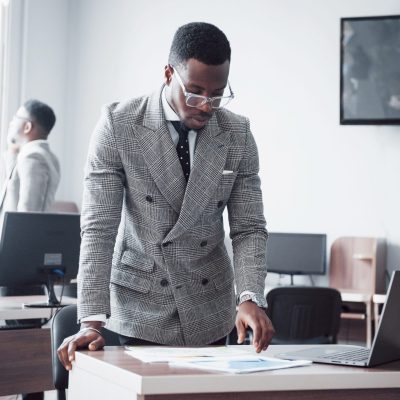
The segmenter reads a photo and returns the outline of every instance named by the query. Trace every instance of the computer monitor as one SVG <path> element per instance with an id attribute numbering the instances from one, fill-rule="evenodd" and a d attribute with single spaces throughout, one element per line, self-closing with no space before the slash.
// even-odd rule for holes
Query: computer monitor
<path id="1" fill-rule="evenodd" d="M 323 275 L 326 271 L 326 234 L 281 233 L 270 232 L 267 243 L 267 265 L 268 271 L 280 274 L 297 275 Z"/>
<path id="2" fill-rule="evenodd" d="M 54 293 L 54 284 L 59 283 L 63 284 L 67 283 L 72 279 L 76 278 L 79 264 L 80 240 L 80 214 L 60 214 L 24 212 L 6 212 L 4 220 L 0 246 L 0 286 L 13 287 L 23 287 L 29 285 L 47 285 L 48 299 L 47 306 L 52 307 L 61 305 Z M 40 307 L 45 305 L 40 303 Z"/>

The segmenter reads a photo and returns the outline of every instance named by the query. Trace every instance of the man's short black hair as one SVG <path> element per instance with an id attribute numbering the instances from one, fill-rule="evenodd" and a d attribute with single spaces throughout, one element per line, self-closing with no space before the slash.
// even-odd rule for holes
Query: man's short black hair
<path id="1" fill-rule="evenodd" d="M 29 114 L 32 119 L 41 126 L 47 136 L 54 126 L 56 121 L 56 117 L 51 107 L 44 103 L 38 100 L 34 99 L 30 99 L 23 104 L 23 106 Z"/>
<path id="2" fill-rule="evenodd" d="M 191 58 L 195 59 L 207 65 L 222 65 L 226 60 L 230 61 L 231 57 L 231 50 L 229 42 L 225 34 L 218 28 L 212 24 L 201 22 L 193 22 L 182 26 L 177 30 L 174 36 L 171 47 L 168 61 L 170 65 L 175 66 L 180 64 Z"/>

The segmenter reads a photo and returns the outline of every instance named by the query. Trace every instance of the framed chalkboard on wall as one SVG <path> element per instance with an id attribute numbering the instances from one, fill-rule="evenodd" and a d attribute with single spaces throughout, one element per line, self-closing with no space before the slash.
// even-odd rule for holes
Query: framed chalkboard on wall
<path id="1" fill-rule="evenodd" d="M 400 15 L 392 16 L 341 18 L 341 25 L 340 99 L 340 123 L 364 125 L 371 124 L 400 124 Z"/>

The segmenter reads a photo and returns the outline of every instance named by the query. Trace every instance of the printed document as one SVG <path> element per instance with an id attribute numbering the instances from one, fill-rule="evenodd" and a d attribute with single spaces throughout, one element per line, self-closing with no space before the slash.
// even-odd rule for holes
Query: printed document
<path id="1" fill-rule="evenodd" d="M 202 359 L 187 361 L 173 361 L 169 363 L 171 366 L 204 369 L 239 374 L 266 371 L 310 365 L 312 362 L 304 360 L 289 361 L 285 360 L 280 360 L 275 358 L 269 357 L 246 355 L 248 356 L 240 356 L 227 360 L 208 360 Z"/>
<path id="2" fill-rule="evenodd" d="M 250 353 L 245 350 L 230 347 L 222 346 L 194 347 L 180 347 L 158 346 L 126 346 L 127 354 L 144 362 L 165 362 L 185 360 L 186 361 L 194 359 L 211 358 L 214 360 L 219 359 L 225 359 L 231 357 L 235 357 L 239 355 L 245 355 Z"/>
<path id="3" fill-rule="evenodd" d="M 309 365 L 313 362 L 302 360 L 290 361 L 263 356 L 239 346 L 230 347 L 224 346 L 192 347 L 145 346 L 126 346 L 126 353 L 135 358 L 147 363 L 169 363 L 170 366 L 177 367 L 206 369 L 238 374 L 296 367 Z"/>

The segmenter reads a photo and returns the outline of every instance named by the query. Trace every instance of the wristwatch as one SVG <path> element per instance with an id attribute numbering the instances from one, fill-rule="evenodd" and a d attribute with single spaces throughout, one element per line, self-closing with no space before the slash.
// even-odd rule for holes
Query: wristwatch
<path id="1" fill-rule="evenodd" d="M 259 307 L 265 309 L 267 308 L 267 304 L 265 299 L 264 298 L 253 293 L 244 293 L 246 294 L 242 294 L 239 299 L 239 305 L 246 301 L 251 301 L 254 303 Z"/>

